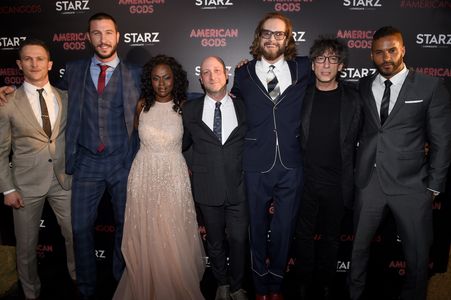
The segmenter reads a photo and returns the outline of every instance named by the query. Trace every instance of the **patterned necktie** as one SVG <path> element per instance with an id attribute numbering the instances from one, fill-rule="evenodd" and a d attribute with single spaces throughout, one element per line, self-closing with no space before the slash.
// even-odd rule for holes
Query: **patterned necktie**
<path id="1" fill-rule="evenodd" d="M 39 93 L 39 99 L 41 110 L 41 116 L 43 129 L 47 136 L 50 138 L 51 134 L 51 126 L 48 111 L 47 106 L 45 100 L 44 96 L 43 98 L 43 93 L 44 89 L 43 88 L 35 90 Z"/>
<path id="2" fill-rule="evenodd" d="M 275 65 L 270 65 L 269 67 L 269 71 L 268 71 L 266 80 L 267 84 L 268 92 L 271 97 L 274 102 L 280 94 L 280 88 L 278 84 L 278 80 L 274 72 Z"/>
<path id="3" fill-rule="evenodd" d="M 388 116 L 389 111 L 390 95 L 390 87 L 392 84 L 393 83 L 389 80 L 385 80 L 384 85 L 385 83 L 385 88 L 382 99 L 380 109 L 380 115 L 381 125 L 383 125 L 386 120 Z"/>
<path id="4" fill-rule="evenodd" d="M 97 89 L 99 95 L 101 95 L 103 92 L 105 87 L 106 71 L 107 70 L 109 66 L 108 65 L 104 65 L 98 64 L 98 65 L 100 68 L 100 73 L 98 78 L 98 82 Z"/>
<path id="5" fill-rule="evenodd" d="M 213 127 L 213 131 L 216 136 L 219 140 L 221 143 L 222 141 L 222 119 L 220 107 L 221 106 L 221 102 L 216 102 L 215 105 L 214 120 Z"/>

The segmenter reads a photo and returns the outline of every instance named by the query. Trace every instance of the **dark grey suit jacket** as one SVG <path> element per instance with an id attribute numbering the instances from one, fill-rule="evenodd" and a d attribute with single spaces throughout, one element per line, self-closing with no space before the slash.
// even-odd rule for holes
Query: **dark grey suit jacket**
<path id="1" fill-rule="evenodd" d="M 402 195 L 413 193 L 423 192 L 428 188 L 437 191 L 444 191 L 448 168 L 451 158 L 451 104 L 449 94 L 443 83 L 440 79 L 424 75 L 410 70 L 408 75 L 402 87 L 395 105 L 382 127 L 381 125 L 371 87 L 377 74 L 361 79 L 360 84 L 360 91 L 363 103 L 364 122 L 359 141 L 356 165 L 356 186 L 363 189 L 369 182 L 372 172 L 376 170 L 383 192 L 389 195 Z M 425 151 L 425 143 L 429 143 L 430 149 L 427 157 Z"/>
<path id="2" fill-rule="evenodd" d="M 192 173 L 192 187 L 195 202 L 205 205 L 217 206 L 225 204 L 226 199 L 229 204 L 234 204 L 245 201 L 244 185 L 242 167 L 242 154 L 246 129 L 244 105 L 240 99 L 233 99 L 238 125 L 232 132 L 225 143 L 221 144 L 213 132 L 202 120 L 204 101 L 204 96 L 196 99 L 189 101 L 183 106 L 183 122 L 184 126 L 183 149 L 186 150 L 191 146 L 192 150 L 188 164 Z"/>

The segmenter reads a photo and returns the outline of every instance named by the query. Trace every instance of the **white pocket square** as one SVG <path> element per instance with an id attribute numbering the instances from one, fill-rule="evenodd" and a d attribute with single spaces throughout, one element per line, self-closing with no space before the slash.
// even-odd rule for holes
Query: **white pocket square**
<path id="1" fill-rule="evenodd" d="M 423 102 L 423 100 L 421 99 L 417 99 L 419 100 L 406 100 L 405 102 L 406 104 L 419 103 Z"/>

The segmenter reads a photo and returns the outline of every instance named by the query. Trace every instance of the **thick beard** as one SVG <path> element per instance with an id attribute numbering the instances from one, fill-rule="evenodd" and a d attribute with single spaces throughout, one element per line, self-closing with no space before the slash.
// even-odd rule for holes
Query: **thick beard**
<path id="1" fill-rule="evenodd" d="M 110 53 L 106 55 L 100 53 L 97 49 L 97 48 L 92 45 L 92 47 L 97 57 L 99 57 L 101 59 L 106 59 L 110 58 L 115 55 L 115 54 L 117 51 L 117 43 L 112 49 Z"/>
<path id="2" fill-rule="evenodd" d="M 273 52 L 269 53 L 270 52 L 265 51 L 264 47 L 260 47 L 262 48 L 260 49 L 263 57 L 264 58 L 268 61 L 272 61 L 276 59 L 282 55 L 283 55 L 285 51 L 285 47 L 283 44 L 281 47 L 280 45 L 278 49 L 274 54 Z"/>

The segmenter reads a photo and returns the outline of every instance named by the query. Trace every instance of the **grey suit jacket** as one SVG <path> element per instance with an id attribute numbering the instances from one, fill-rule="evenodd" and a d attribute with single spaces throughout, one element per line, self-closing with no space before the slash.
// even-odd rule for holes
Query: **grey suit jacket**
<path id="1" fill-rule="evenodd" d="M 43 196 L 49 189 L 54 172 L 63 189 L 67 190 L 71 189 L 71 177 L 65 173 L 65 142 L 64 133 L 66 125 L 67 107 L 67 93 L 53 87 L 53 92 L 58 100 L 59 111 L 50 140 L 37 120 L 22 86 L 13 93 L 8 96 L 8 103 L 0 109 L 0 192 L 15 189 L 25 196 Z M 11 148 L 13 152 L 12 159 L 12 169 L 8 167 Z"/>
<path id="2" fill-rule="evenodd" d="M 400 195 L 419 192 L 423 192 L 428 188 L 437 191 L 444 191 L 447 173 L 451 158 L 451 104 L 449 94 L 443 83 L 440 79 L 410 71 L 402 87 L 396 103 L 384 124 L 381 126 L 371 86 L 377 74 L 364 78 L 360 82 L 360 91 L 363 104 L 364 124 L 360 135 L 355 174 L 357 187 L 364 188 L 369 182 L 372 172 L 376 170 L 382 189 L 387 195 Z M 427 156 L 425 152 L 425 142 L 431 146 Z"/>

